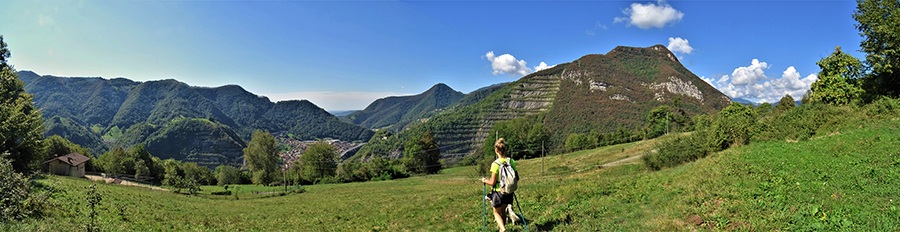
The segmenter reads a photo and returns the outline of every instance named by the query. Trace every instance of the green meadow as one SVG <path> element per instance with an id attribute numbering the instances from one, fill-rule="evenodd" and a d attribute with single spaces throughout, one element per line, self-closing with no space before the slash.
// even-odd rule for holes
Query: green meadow
<path id="1" fill-rule="evenodd" d="M 897 149 L 900 145 L 900 119 L 888 118 L 843 125 L 832 132 L 801 141 L 761 141 L 715 153 L 699 160 L 672 168 L 650 171 L 638 158 L 609 168 L 599 165 L 647 153 L 660 141 L 686 135 L 674 134 L 652 140 L 612 146 L 549 157 L 518 161 L 522 178 L 517 196 L 531 231 L 605 231 L 616 230 L 639 231 L 653 230 L 676 231 L 694 230 L 705 231 L 734 230 L 777 231 L 896 231 L 900 222 L 900 211 L 895 200 L 900 200 L 900 154 Z M 249 185 L 231 186 L 238 196 L 212 196 L 211 192 L 224 190 L 217 186 L 204 186 L 198 195 L 185 195 L 139 187 L 96 183 L 103 198 L 99 209 L 98 224 L 103 231 L 476 231 L 482 229 L 482 191 L 475 166 L 444 169 L 440 174 L 385 181 L 301 186 L 303 193 L 273 194 L 256 194 L 252 192 L 283 191 L 283 186 L 266 187 Z M 86 199 L 87 187 L 95 183 L 85 179 L 42 175 L 38 181 L 40 188 L 54 190 L 52 200 L 57 206 L 44 217 L 1 225 L 4 231 L 82 231 L 89 220 Z M 489 214 L 486 221 L 487 231 L 497 231 Z M 525 225 L 509 226 L 510 231 L 525 231 Z"/>

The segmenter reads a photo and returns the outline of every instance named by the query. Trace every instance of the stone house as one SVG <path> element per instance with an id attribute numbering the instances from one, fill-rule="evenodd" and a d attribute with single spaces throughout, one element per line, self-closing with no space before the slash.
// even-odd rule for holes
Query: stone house
<path id="1" fill-rule="evenodd" d="M 89 160 L 89 158 L 85 156 L 78 153 L 71 153 L 64 156 L 60 156 L 50 160 L 43 163 L 48 165 L 48 169 L 51 174 L 57 175 L 61 175 L 77 177 L 84 177 L 85 173 L 85 162 Z"/>

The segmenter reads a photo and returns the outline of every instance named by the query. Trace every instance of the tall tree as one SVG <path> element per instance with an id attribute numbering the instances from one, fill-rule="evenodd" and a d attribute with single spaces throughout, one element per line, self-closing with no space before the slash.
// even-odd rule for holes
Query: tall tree
<path id="1" fill-rule="evenodd" d="M 310 145 L 300 158 L 300 163 L 302 166 L 303 175 L 305 180 L 315 181 L 318 179 L 334 176 L 337 168 L 338 153 L 336 147 L 323 141 L 319 141 Z"/>
<path id="2" fill-rule="evenodd" d="M 872 74 L 867 80 L 866 89 L 871 89 L 876 94 L 894 96 L 900 95 L 900 1 L 894 0 L 858 0 L 858 6 L 852 17 L 859 23 L 854 26 L 860 31 L 860 35 L 864 37 L 860 45 L 861 51 L 867 53 L 866 64 L 871 68 Z"/>
<path id="3" fill-rule="evenodd" d="M 841 51 L 840 47 L 836 47 L 836 51 L 827 57 L 822 59 L 816 63 L 821 70 L 818 76 L 818 80 L 811 84 L 811 99 L 815 101 L 819 101 L 830 104 L 842 105 L 848 103 L 853 99 L 859 98 L 863 90 L 857 83 L 858 78 L 862 77 L 864 73 L 864 67 L 862 62 L 858 59 Z"/>
<path id="4" fill-rule="evenodd" d="M 260 130 L 256 130 L 251 137 L 251 141 L 244 150 L 244 157 L 248 166 L 253 175 L 252 182 L 255 184 L 268 184 L 275 180 L 277 169 L 278 160 L 279 160 L 274 136 L 267 132 Z"/>
<path id="5" fill-rule="evenodd" d="M 433 138 L 433 134 L 429 131 L 425 131 L 419 139 L 414 137 L 408 141 L 405 147 L 405 156 L 407 160 L 407 169 L 415 173 L 433 174 L 441 170 L 440 155 L 440 150 Z"/>
<path id="6" fill-rule="evenodd" d="M 44 128 L 41 112 L 32 105 L 33 95 L 25 93 L 24 84 L 19 78 L 13 67 L 7 64 L 7 60 L 11 55 L 1 34 L 0 36 L 0 153 L 9 153 L 8 159 L 11 159 L 12 168 L 18 172 L 25 172 L 35 169 L 44 158 L 42 141 Z"/>

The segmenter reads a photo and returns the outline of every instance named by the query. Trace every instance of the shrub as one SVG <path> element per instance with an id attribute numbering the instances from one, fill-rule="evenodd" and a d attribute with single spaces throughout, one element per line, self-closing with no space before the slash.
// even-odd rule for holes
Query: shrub
<path id="1" fill-rule="evenodd" d="M 0 200 L 0 222 L 19 220 L 29 217 L 40 216 L 53 205 L 48 201 L 52 191 L 49 190 L 41 193 L 32 193 L 34 187 L 29 179 L 22 174 L 14 171 L 10 160 L 6 159 L 5 154 L 0 156 L 0 186 L 0 192 L 3 196 Z"/>
<path id="2" fill-rule="evenodd" d="M 643 156 L 642 159 L 647 167 L 653 170 L 658 170 L 662 168 L 676 166 L 682 163 L 689 162 L 704 157 L 708 154 L 703 148 L 703 143 L 701 139 L 696 135 L 684 136 L 666 140 L 661 144 Z"/>

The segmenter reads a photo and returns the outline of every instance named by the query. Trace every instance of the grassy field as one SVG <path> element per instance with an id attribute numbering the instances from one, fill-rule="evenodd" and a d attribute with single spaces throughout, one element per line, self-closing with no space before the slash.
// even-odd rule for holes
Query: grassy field
<path id="1" fill-rule="evenodd" d="M 612 146 L 549 157 L 517 161 L 523 178 L 517 194 L 531 231 L 606 231 L 615 230 L 638 231 L 654 230 L 673 231 L 697 230 L 812 231 L 895 231 L 900 229 L 900 213 L 894 199 L 900 200 L 900 132 L 900 119 L 876 120 L 840 128 L 833 132 L 800 142 L 784 141 L 758 142 L 730 149 L 678 167 L 652 172 L 639 163 L 639 159 L 614 167 L 598 167 L 603 164 L 649 152 L 654 143 L 666 138 Z M 477 180 L 480 176 L 474 167 L 444 169 L 441 174 L 388 181 L 304 186 L 306 192 L 284 196 L 215 198 L 207 194 L 219 187 L 204 187 L 200 196 L 189 196 L 137 187 L 97 184 L 103 196 L 99 220 L 104 231 L 477 231 L 482 229 L 481 189 Z M 2 231 L 79 231 L 88 222 L 85 200 L 86 187 L 92 184 L 89 180 L 51 176 L 37 181 L 43 185 L 58 190 L 53 200 L 59 207 L 44 218 L 0 226 Z M 277 191 L 278 187 L 237 186 L 248 191 Z M 496 226 L 488 216 L 487 231 L 496 231 Z M 510 231 L 525 231 L 524 225 L 510 226 Z"/>

